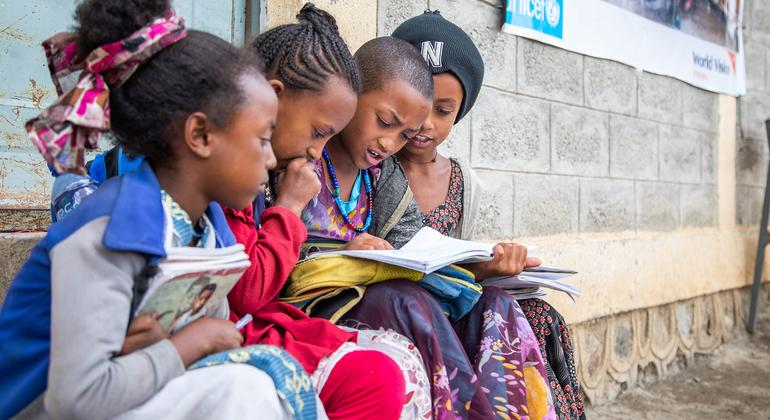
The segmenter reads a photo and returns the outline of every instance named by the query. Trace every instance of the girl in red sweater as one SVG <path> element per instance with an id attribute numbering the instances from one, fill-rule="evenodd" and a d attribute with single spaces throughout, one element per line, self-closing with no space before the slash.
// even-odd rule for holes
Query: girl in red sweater
<path id="1" fill-rule="evenodd" d="M 332 419 L 362 418 L 373 419 L 394 419 L 400 416 L 405 398 L 405 385 L 402 373 L 397 364 L 383 353 L 356 346 L 357 333 L 341 329 L 325 319 L 310 318 L 296 307 L 278 301 L 278 295 L 299 257 L 300 246 L 308 234 L 300 217 L 302 210 L 321 187 L 312 162 L 319 159 L 325 143 L 346 126 L 355 113 L 361 82 L 357 66 L 339 33 L 334 18 L 311 4 L 306 4 L 297 16 L 300 23 L 277 27 L 257 37 L 251 45 L 266 67 L 266 76 L 279 98 L 278 119 L 271 139 L 277 162 L 274 177 L 280 187 L 281 195 L 267 198 L 273 205 L 262 212 L 264 200 L 255 204 L 259 214 L 255 215 L 254 206 L 241 210 L 225 209 L 228 222 L 238 242 L 244 244 L 252 265 L 229 295 L 232 320 L 250 314 L 255 318 L 244 330 L 245 344 L 270 344 L 282 347 L 294 356 L 312 376 L 327 414 Z"/>

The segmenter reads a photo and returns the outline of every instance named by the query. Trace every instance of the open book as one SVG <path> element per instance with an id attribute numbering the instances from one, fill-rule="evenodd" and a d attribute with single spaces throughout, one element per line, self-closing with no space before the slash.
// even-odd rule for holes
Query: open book
<path id="1" fill-rule="evenodd" d="M 430 273 L 450 264 L 480 262 L 492 260 L 492 250 L 495 244 L 487 244 L 461 240 L 447 237 L 435 230 L 424 226 L 411 240 L 400 249 L 396 250 L 342 250 L 321 252 L 312 254 L 310 258 L 326 255 L 343 255 L 382 262 L 426 273 Z"/>
<path id="2" fill-rule="evenodd" d="M 226 299 L 228 294 L 250 264 L 242 245 L 238 244 L 226 248 L 210 249 L 183 247 L 170 249 L 167 258 L 160 263 L 158 273 L 150 280 L 148 289 L 136 312 L 135 316 L 151 314 L 158 320 L 165 331 L 173 333 L 195 320 L 207 316 L 213 316 Z"/>
<path id="3" fill-rule="evenodd" d="M 343 255 L 386 263 L 426 273 L 431 273 L 449 264 L 491 261 L 495 244 L 481 243 L 450 238 L 429 227 L 423 227 L 412 239 L 399 250 L 341 250 L 312 253 L 310 258 L 328 255 Z M 528 297 L 540 297 L 545 295 L 541 287 L 562 291 L 573 297 L 580 296 L 580 289 L 558 280 L 577 273 L 573 271 L 544 267 L 532 267 L 517 276 L 501 277 L 483 280 L 482 285 L 501 287 L 519 300 Z M 527 247 L 529 253 L 535 248 Z"/>

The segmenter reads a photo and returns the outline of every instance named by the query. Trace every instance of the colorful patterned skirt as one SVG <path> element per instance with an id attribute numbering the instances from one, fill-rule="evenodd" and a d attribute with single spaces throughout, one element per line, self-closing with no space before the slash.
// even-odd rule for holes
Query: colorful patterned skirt
<path id="1" fill-rule="evenodd" d="M 452 325 L 430 293 L 411 281 L 391 280 L 368 287 L 363 299 L 343 317 L 339 324 L 359 329 L 377 329 L 392 330 L 410 339 L 419 350 L 430 379 L 433 414 L 435 419 L 473 418 L 548 419 L 555 418 L 551 395 L 546 382 L 547 374 L 539 345 L 525 316 L 518 304 L 504 292 L 495 288 L 486 288 L 480 300 L 469 313 Z"/>

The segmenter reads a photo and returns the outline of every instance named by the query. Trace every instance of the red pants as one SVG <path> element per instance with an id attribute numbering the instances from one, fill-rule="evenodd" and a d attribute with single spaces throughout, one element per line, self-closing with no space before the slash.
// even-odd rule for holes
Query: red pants
<path id="1" fill-rule="evenodd" d="M 325 410 L 330 420 L 360 419 L 383 420 L 390 420 L 399 418 L 405 399 L 405 384 L 402 372 L 396 363 L 382 352 L 368 350 L 360 350 L 349 353 L 341 358 L 333 368 L 319 395 Z"/>

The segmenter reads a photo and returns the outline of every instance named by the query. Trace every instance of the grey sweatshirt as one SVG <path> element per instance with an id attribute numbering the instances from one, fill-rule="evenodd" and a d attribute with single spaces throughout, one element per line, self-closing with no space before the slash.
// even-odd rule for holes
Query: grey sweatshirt
<path id="1" fill-rule="evenodd" d="M 172 379 L 185 373 L 185 367 L 173 344 L 167 339 L 141 350 L 122 356 L 116 356 L 123 344 L 129 320 L 133 280 L 145 264 L 145 258 L 139 254 L 113 251 L 104 247 L 102 239 L 110 217 L 102 217 L 85 224 L 76 232 L 53 248 L 50 253 L 52 298 L 51 319 L 51 354 L 48 372 L 48 387 L 45 393 L 22 412 L 19 418 L 58 418 L 103 419 L 112 418 L 147 401 Z M 226 302 L 218 312 L 219 316 L 227 315 Z"/>

